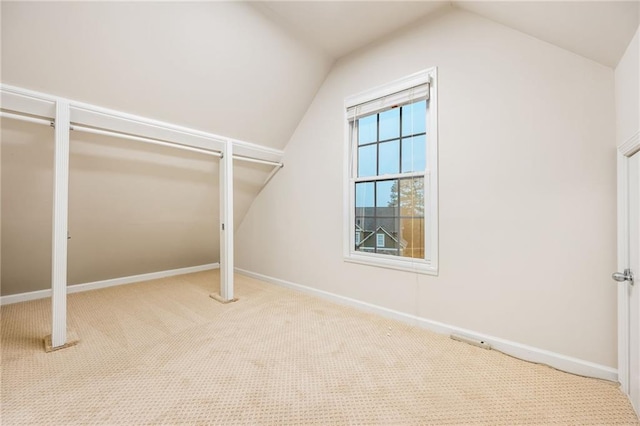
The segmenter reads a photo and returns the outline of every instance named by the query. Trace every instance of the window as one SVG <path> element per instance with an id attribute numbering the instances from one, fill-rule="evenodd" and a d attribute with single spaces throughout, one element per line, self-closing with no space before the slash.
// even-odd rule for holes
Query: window
<path id="1" fill-rule="evenodd" d="M 360 263 L 437 275 L 437 152 L 436 69 L 432 68 L 349 98 L 345 101 L 348 134 L 346 144 L 345 194 L 348 198 L 345 220 L 345 260 Z"/>

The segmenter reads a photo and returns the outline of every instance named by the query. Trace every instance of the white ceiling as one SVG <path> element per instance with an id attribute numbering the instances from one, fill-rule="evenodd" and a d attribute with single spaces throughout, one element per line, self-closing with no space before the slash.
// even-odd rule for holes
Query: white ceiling
<path id="1" fill-rule="evenodd" d="M 300 2 L 290 1 L 260 1 L 251 4 L 280 24 L 286 27 L 309 43 L 322 49 L 333 58 L 341 57 L 351 52 L 426 16 L 450 7 L 449 1 L 304 1 Z"/>
<path id="2" fill-rule="evenodd" d="M 6 2 L 2 1 L 0 34 L 3 83 L 26 88 L 181 125 L 279 149 L 284 147 L 333 63 L 326 55 L 305 43 L 244 2 Z M 275 108 L 287 99 L 286 108 Z"/>
<path id="3" fill-rule="evenodd" d="M 329 71 L 334 60 L 415 24 L 428 26 L 440 16 L 454 9 L 462 9 L 502 23 L 611 67 L 616 65 L 638 26 L 639 0 L 624 2 L 557 2 L 437 1 L 327 1 L 201 2 L 2 2 L 0 33 L 2 68 L 2 82 L 203 130 L 280 149 L 284 147 Z M 284 98 L 287 106 L 273 112 Z"/>
<path id="4" fill-rule="evenodd" d="M 472 12 L 568 50 L 610 67 L 615 67 L 638 27 L 640 1 L 548 1 L 544 2 L 526 1 L 382 1 L 313 1 L 307 2 L 265 1 L 252 3 L 257 8 L 272 19 L 310 44 L 323 50 L 333 58 L 338 58 L 375 41 L 416 21 L 433 17 L 453 7 Z"/>
<path id="5" fill-rule="evenodd" d="M 550 2 L 530 2 L 454 2 L 455 6 L 475 13 L 523 32 L 610 67 L 615 67 L 624 53 L 638 26 L 640 1 L 572 1 Z"/>

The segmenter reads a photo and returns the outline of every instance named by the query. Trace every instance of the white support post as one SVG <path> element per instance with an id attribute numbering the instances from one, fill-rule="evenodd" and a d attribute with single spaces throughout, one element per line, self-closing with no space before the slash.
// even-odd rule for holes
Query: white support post
<path id="1" fill-rule="evenodd" d="M 237 300 L 234 296 L 234 247 L 233 194 L 233 141 L 227 140 L 222 159 L 220 161 L 220 278 L 220 285 L 219 294 L 212 294 L 211 297 L 222 303 L 226 303 L 233 302 Z"/>
<path id="2" fill-rule="evenodd" d="M 52 262 L 52 332 L 50 346 L 46 340 L 46 347 L 49 351 L 67 346 L 67 249 L 69 169 L 69 144 L 70 112 L 69 103 L 65 101 L 57 101 L 56 106 L 54 164 L 53 215 Z"/>

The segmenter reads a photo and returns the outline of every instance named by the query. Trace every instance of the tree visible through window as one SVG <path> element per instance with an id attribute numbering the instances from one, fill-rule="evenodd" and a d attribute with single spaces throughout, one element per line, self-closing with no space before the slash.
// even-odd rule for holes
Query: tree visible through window
<path id="1" fill-rule="evenodd" d="M 355 184 L 356 199 L 355 206 L 355 214 L 357 230 L 362 236 L 356 243 L 355 251 L 376 253 L 415 258 L 424 258 L 425 253 L 424 226 L 424 174 L 426 159 L 426 99 L 400 106 L 395 106 L 388 110 L 362 117 L 357 120 L 357 162 L 358 180 Z"/>
<path id="2" fill-rule="evenodd" d="M 345 103 L 348 132 L 345 183 L 346 200 L 344 222 L 346 233 L 343 247 L 346 261 L 430 274 L 438 274 L 437 241 L 438 237 L 437 182 L 437 69 L 431 68 L 346 98 Z"/>

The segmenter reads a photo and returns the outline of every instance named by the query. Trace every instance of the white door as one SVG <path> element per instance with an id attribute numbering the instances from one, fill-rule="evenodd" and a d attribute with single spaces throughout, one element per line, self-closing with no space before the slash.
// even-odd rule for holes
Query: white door
<path id="1" fill-rule="evenodd" d="M 619 236 L 622 242 L 619 263 L 619 267 L 625 269 L 614 274 L 613 278 L 619 282 L 619 339 L 619 379 L 623 388 L 628 394 L 636 413 L 640 415 L 640 151 L 632 156 L 623 158 L 621 166 L 627 172 L 622 175 L 623 181 L 621 199 L 621 206 L 625 212 L 620 218 L 623 222 Z"/>
<path id="2" fill-rule="evenodd" d="M 629 380 L 629 396 L 637 414 L 640 414 L 640 152 L 633 155 L 629 160 L 629 228 L 630 232 L 629 239 L 629 268 L 635 279 L 633 286 L 629 280 L 625 284 L 629 293 Z"/>

